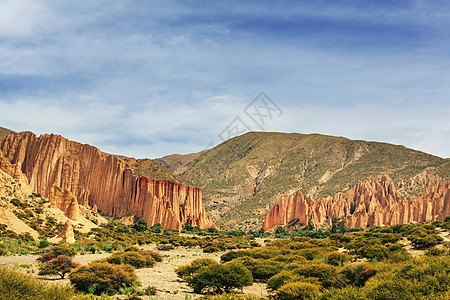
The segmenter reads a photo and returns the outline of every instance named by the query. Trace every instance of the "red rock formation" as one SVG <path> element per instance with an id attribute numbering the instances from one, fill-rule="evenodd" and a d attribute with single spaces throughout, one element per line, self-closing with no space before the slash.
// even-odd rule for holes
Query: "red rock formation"
<path id="1" fill-rule="evenodd" d="M 15 164 L 11 164 L 2 154 L 0 151 L 0 169 L 13 178 L 16 183 L 20 186 L 27 186 L 28 184 L 28 180 L 26 176 L 22 173 L 20 163 Z"/>
<path id="2" fill-rule="evenodd" d="M 67 220 L 62 231 L 57 237 L 57 238 L 61 238 L 65 243 L 71 244 L 75 243 L 76 239 L 75 238 L 72 224 L 70 220 Z"/>
<path id="3" fill-rule="evenodd" d="M 333 197 L 328 197 L 315 201 L 298 191 L 291 195 L 283 195 L 266 216 L 262 227 L 267 230 L 276 225 L 286 225 L 290 221 L 298 218 L 300 223 L 307 224 L 311 220 L 316 226 L 325 223 L 331 224 L 332 218 L 346 216 L 348 227 L 359 227 L 389 225 L 438 220 L 444 220 L 445 216 L 450 215 L 450 183 L 441 182 L 426 189 L 422 195 L 404 201 L 397 195 L 394 184 L 389 177 L 383 176 L 380 182 L 373 180 L 360 181 L 349 191 L 337 194 Z"/>
<path id="4" fill-rule="evenodd" d="M 215 226 L 210 220 L 202 207 L 202 194 L 200 189 L 189 187 L 185 187 L 176 183 L 158 180 L 150 180 L 144 177 L 136 177 L 129 165 L 118 157 L 100 152 L 96 147 L 74 142 L 57 135 L 44 135 L 37 137 L 30 132 L 4 134 L 0 136 L 0 152 L 12 163 L 21 165 L 22 171 L 27 177 L 31 186 L 38 192 L 45 196 L 49 197 L 53 185 L 69 190 L 78 200 L 81 205 L 93 207 L 96 205 L 98 209 L 104 213 L 120 217 L 133 215 L 145 219 L 150 226 L 156 223 L 161 223 L 164 228 L 179 230 L 186 223 L 203 228 Z"/>
<path id="5" fill-rule="evenodd" d="M 52 186 L 48 197 L 50 201 L 50 207 L 59 209 L 64 212 L 65 216 L 75 221 L 81 216 L 82 216 L 82 212 L 79 207 L 76 196 L 73 196 L 67 188 L 63 190 L 57 186 Z"/>

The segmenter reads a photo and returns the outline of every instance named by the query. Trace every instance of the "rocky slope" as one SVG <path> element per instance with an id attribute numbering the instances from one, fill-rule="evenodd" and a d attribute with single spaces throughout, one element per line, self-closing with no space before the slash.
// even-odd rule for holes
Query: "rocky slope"
<path id="1" fill-rule="evenodd" d="M 450 183 L 441 182 L 430 186 L 419 196 L 411 198 L 405 202 L 398 194 L 392 180 L 387 176 L 383 176 L 380 182 L 373 180 L 360 181 L 351 189 L 343 193 L 339 193 L 332 197 L 328 197 L 315 201 L 308 195 L 303 195 L 300 190 L 290 195 L 283 195 L 266 216 L 262 227 L 267 230 L 277 225 L 285 225 L 294 220 L 302 224 L 307 224 L 311 222 L 317 226 L 326 223 L 330 225 L 333 218 L 347 217 L 347 226 L 352 227 L 380 226 L 439 220 L 443 221 L 447 215 L 450 215 Z"/>
<path id="2" fill-rule="evenodd" d="M 107 223 L 105 219 L 87 208 L 82 207 L 76 204 L 76 215 L 70 201 L 65 200 L 71 198 L 70 194 L 55 191 L 58 195 L 57 201 L 60 206 L 54 204 L 52 200 L 49 200 L 36 193 L 34 193 L 25 175 L 21 172 L 19 164 L 11 164 L 0 152 L 0 233 L 7 236 L 13 237 L 16 235 L 29 235 L 36 240 L 40 236 L 46 238 L 55 243 L 57 243 L 62 240 L 66 240 L 71 243 L 74 242 L 73 230 L 72 225 L 76 227 L 78 231 L 86 233 L 99 224 Z M 57 236 L 65 222 L 69 225 Z M 73 224 L 69 219 L 73 219 Z"/>
<path id="3" fill-rule="evenodd" d="M 135 175 L 133 170 L 129 163 L 118 157 L 100 152 L 96 147 L 70 141 L 58 135 L 43 135 L 39 137 L 30 132 L 0 134 L 0 152 L 7 158 L 10 163 L 18 165 L 26 176 L 33 190 L 47 197 L 53 198 L 54 205 L 58 205 L 60 197 L 68 197 L 72 204 L 75 196 L 78 203 L 84 206 L 96 207 L 104 213 L 120 217 L 132 215 L 146 220 L 149 225 L 160 223 L 165 228 L 178 230 L 185 223 L 204 228 L 214 226 L 206 214 L 202 206 L 202 191 L 197 188 L 186 186 L 173 182 L 161 180 L 152 180 L 146 177 Z"/>
<path id="4" fill-rule="evenodd" d="M 290 194 L 298 190 L 314 199 L 318 199 L 347 190 L 361 180 L 372 178 L 380 179 L 383 174 L 389 175 L 398 186 L 397 190 L 399 195 L 404 198 L 420 195 L 426 187 L 449 177 L 448 167 L 441 168 L 448 160 L 404 147 L 383 143 L 350 140 L 345 138 L 312 134 L 307 135 L 263 132 L 245 134 L 231 139 L 191 159 L 181 156 L 179 164 L 186 170 L 181 174 L 202 189 L 204 194 L 205 209 L 215 222 L 225 228 L 239 228 L 244 230 L 260 228 L 266 214 L 275 200 L 283 194 Z M 169 157 L 167 164 L 177 166 L 177 157 Z"/>

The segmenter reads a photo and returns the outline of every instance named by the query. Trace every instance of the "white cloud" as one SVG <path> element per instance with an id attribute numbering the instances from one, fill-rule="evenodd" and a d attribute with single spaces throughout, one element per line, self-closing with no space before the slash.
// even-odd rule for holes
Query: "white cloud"
<path id="1" fill-rule="evenodd" d="M 0 0 L 0 36 L 22 36 L 31 35 L 39 24 L 45 19 L 48 13 L 46 7 L 34 1 L 28 0 Z"/>

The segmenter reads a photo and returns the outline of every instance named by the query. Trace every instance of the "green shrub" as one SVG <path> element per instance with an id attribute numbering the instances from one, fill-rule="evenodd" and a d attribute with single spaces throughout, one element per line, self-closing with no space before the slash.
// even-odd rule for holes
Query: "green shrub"
<path id="1" fill-rule="evenodd" d="M 335 251 L 328 254 L 324 257 L 324 262 L 331 265 L 336 266 L 341 266 L 345 264 L 347 262 L 351 260 L 351 256 L 347 254 Z"/>
<path id="2" fill-rule="evenodd" d="M 360 263 L 356 264 L 351 264 L 347 265 L 340 270 L 340 272 L 344 277 L 345 282 L 356 287 L 360 287 L 364 285 L 367 280 L 375 275 L 376 275 L 377 271 L 368 263 Z"/>
<path id="3" fill-rule="evenodd" d="M 229 292 L 236 288 L 240 288 L 251 285 L 253 281 L 252 279 L 251 272 L 241 264 L 232 262 L 224 264 L 214 264 L 208 267 L 201 269 L 191 277 L 187 278 L 188 285 L 192 287 L 195 293 L 200 293 L 205 292 L 216 293 Z"/>
<path id="4" fill-rule="evenodd" d="M 219 252 L 220 250 L 220 249 L 214 246 L 210 246 L 203 249 L 204 254 L 205 253 L 212 253 Z"/>
<path id="5" fill-rule="evenodd" d="M 366 294 L 369 299 L 378 300 L 393 300 L 412 299 L 416 299 L 411 292 L 412 282 L 404 279 L 398 278 L 394 278 L 390 276 L 386 276 L 378 276 L 373 278 L 368 282 L 366 290 Z"/>
<path id="6" fill-rule="evenodd" d="M 141 232 L 146 232 L 144 231 L 148 230 L 147 222 L 145 220 L 141 219 L 139 220 L 134 224 L 132 226 L 136 231 Z"/>
<path id="7" fill-rule="evenodd" d="M 369 298 L 366 298 L 365 293 L 358 288 L 350 286 L 345 288 L 341 289 L 332 288 L 323 292 L 318 298 L 317 296 L 317 300 L 365 300 Z"/>
<path id="8" fill-rule="evenodd" d="M 251 271 L 253 279 L 256 279 L 264 281 L 268 280 L 271 277 L 275 275 L 280 272 L 282 267 L 282 263 L 280 262 L 268 260 L 259 259 L 255 259 L 250 257 L 240 257 L 240 258 L 233 260 L 233 262 L 242 263 L 245 267 Z"/>
<path id="9" fill-rule="evenodd" d="M 122 251 L 120 252 L 116 252 L 106 259 L 107 262 L 113 264 L 128 264 L 136 268 L 153 267 L 156 262 L 152 255 L 143 251 Z"/>
<path id="10" fill-rule="evenodd" d="M 174 245 L 170 244 L 161 244 L 157 246 L 157 249 L 163 251 L 167 251 L 175 249 Z"/>
<path id="11" fill-rule="evenodd" d="M 128 265 L 116 265 L 105 262 L 93 262 L 86 266 L 81 266 L 71 273 L 69 274 L 69 278 L 72 284 L 80 291 L 87 292 L 91 292 L 98 295 L 112 291 L 117 292 L 119 288 L 128 287 L 132 285 L 134 281 L 137 281 L 137 277 L 132 266 Z"/>
<path id="12" fill-rule="evenodd" d="M 42 249 L 43 248 L 45 248 L 49 246 L 51 244 L 46 240 L 42 240 L 38 242 L 40 243 L 39 244 L 38 247 Z"/>
<path id="13" fill-rule="evenodd" d="M 195 273 L 199 271 L 200 269 L 208 267 L 212 265 L 219 265 L 217 264 L 219 263 L 212 259 L 208 258 L 200 258 L 193 261 L 192 261 L 190 265 L 186 265 L 180 266 L 179 267 L 175 269 L 176 274 L 181 278 L 185 279 L 191 276 Z"/>
<path id="14" fill-rule="evenodd" d="M 325 264 L 307 264 L 309 265 L 304 265 L 292 271 L 293 274 L 302 276 L 307 277 L 314 277 L 318 279 L 322 283 L 324 287 L 328 288 L 338 283 L 339 275 L 338 277 L 337 269 L 333 266 Z"/>
<path id="15" fill-rule="evenodd" d="M 282 286 L 290 282 L 295 282 L 296 280 L 297 282 L 300 277 L 296 275 L 289 271 L 282 271 L 269 279 L 267 282 L 267 289 L 274 291 L 278 289 Z"/>
<path id="16" fill-rule="evenodd" d="M 443 240 L 443 238 L 435 234 L 430 234 L 422 233 L 424 234 L 418 233 L 414 233 L 410 235 L 409 234 L 408 238 L 416 248 L 421 249 L 425 249 L 436 246 L 437 244 Z"/>
<path id="17" fill-rule="evenodd" d="M 440 256 L 445 255 L 446 251 L 445 249 L 439 249 L 435 247 L 430 247 L 432 248 L 428 248 L 425 252 L 425 255 L 430 256 Z"/>
<path id="18" fill-rule="evenodd" d="M 152 286 L 148 286 L 148 287 L 144 289 L 144 293 L 149 296 L 151 296 L 156 295 L 157 291 L 156 287 Z"/>
<path id="19" fill-rule="evenodd" d="M 320 293 L 320 286 L 311 283 L 305 282 L 292 282 L 284 285 L 277 290 L 276 295 L 276 299 L 279 300 L 310 299 L 314 299 L 316 295 Z"/>
<path id="20" fill-rule="evenodd" d="M 20 201 L 19 199 L 15 198 L 11 199 L 10 201 L 14 206 L 19 207 L 20 207 L 21 202 Z"/>
<path id="21" fill-rule="evenodd" d="M 0 299 L 42 300 L 60 300 L 73 299 L 75 294 L 75 293 L 72 287 L 52 284 L 48 284 L 38 279 L 33 276 L 24 274 L 6 267 L 0 267 Z"/>

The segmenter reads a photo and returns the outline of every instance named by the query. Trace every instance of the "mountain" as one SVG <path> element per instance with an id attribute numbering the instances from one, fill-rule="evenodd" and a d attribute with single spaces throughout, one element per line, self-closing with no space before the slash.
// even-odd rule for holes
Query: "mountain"
<path id="1" fill-rule="evenodd" d="M 403 197 L 418 196 L 428 186 L 449 177 L 449 160 L 397 145 L 315 134 L 252 132 L 230 139 L 187 162 L 178 162 L 186 169 L 181 175 L 197 186 L 203 189 L 204 202 L 208 213 L 216 222 L 226 228 L 256 229 L 260 227 L 265 216 L 278 197 L 284 194 L 292 194 L 298 190 L 314 199 L 318 199 L 348 190 L 360 180 L 371 179 L 379 179 L 385 174 L 391 177 L 395 184 L 399 185 L 398 194 Z M 177 160 L 172 157 L 166 164 L 177 165 Z"/>
<path id="2" fill-rule="evenodd" d="M 376 179 L 360 181 L 351 189 L 345 192 L 337 194 L 333 197 L 328 197 L 315 201 L 298 191 L 291 195 L 283 195 L 277 202 L 266 216 L 262 228 L 267 230 L 277 225 L 285 225 L 297 222 L 304 225 L 313 223 L 316 227 L 326 223 L 330 226 L 333 219 L 345 217 L 347 226 L 352 227 L 383 226 L 421 222 L 444 221 L 445 217 L 450 214 L 450 183 L 442 182 L 430 186 L 419 196 L 413 197 L 406 201 L 399 196 L 392 180 L 387 176 L 382 176 L 380 183 Z"/>
<path id="3" fill-rule="evenodd" d="M 179 175 L 186 171 L 187 167 L 187 165 L 196 159 L 201 155 L 208 151 L 209 150 L 205 150 L 197 153 L 187 154 L 186 155 L 176 154 L 168 155 L 161 158 L 155 159 L 153 161 L 163 167 L 166 168 L 174 173 L 174 174 Z"/>
<path id="4" fill-rule="evenodd" d="M 13 132 L 12 130 L 6 128 L 0 127 L 0 135 L 8 133 Z"/>
<path id="5" fill-rule="evenodd" d="M 202 190 L 195 187 L 185 186 L 176 182 L 176 178 L 172 173 L 149 160 L 141 161 L 129 158 L 122 158 L 104 153 L 92 146 L 71 141 L 54 134 L 37 136 L 30 132 L 0 134 L 0 153 L 12 164 L 16 165 L 25 175 L 33 191 L 54 199 L 53 204 L 71 210 L 71 214 L 77 214 L 75 207 L 79 204 L 85 207 L 94 207 L 104 213 L 120 217 L 131 215 L 146 220 L 150 226 L 156 223 L 161 223 L 164 228 L 179 230 L 186 223 L 203 228 L 214 226 L 206 214 L 202 206 Z M 146 170 L 142 171 L 132 168 L 137 164 L 146 166 Z M 141 176 L 140 172 L 144 172 L 149 177 Z"/>

